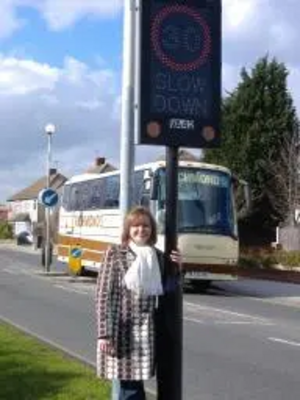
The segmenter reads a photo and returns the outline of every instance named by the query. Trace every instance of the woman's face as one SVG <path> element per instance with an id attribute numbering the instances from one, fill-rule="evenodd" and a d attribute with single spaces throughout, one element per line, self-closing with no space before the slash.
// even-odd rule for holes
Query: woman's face
<path id="1" fill-rule="evenodd" d="M 130 239 L 137 245 L 147 245 L 151 236 L 152 232 L 152 230 L 150 220 L 147 216 L 142 216 L 140 217 L 134 221 L 130 227 L 129 232 Z"/>

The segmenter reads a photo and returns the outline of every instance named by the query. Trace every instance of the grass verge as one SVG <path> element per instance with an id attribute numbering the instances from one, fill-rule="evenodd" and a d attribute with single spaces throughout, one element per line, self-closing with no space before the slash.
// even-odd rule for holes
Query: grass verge
<path id="1" fill-rule="evenodd" d="M 0 321 L 0 399 L 7 400 L 108 400 L 110 397 L 110 385 L 97 379 L 94 370 L 74 360 L 57 350 L 52 349 L 33 338 Z"/>

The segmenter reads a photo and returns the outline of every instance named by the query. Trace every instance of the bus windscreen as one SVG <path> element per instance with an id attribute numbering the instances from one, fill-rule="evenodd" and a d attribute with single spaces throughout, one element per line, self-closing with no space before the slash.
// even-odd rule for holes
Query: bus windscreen
<path id="1" fill-rule="evenodd" d="M 220 171 L 206 169 L 186 168 L 179 167 L 178 172 L 178 233 L 200 233 L 226 235 L 234 236 L 234 221 L 233 200 L 230 175 Z M 165 208 L 166 192 L 165 188 L 166 176 L 166 172 L 163 168 L 158 171 L 159 178 L 158 181 L 158 209 L 161 210 Z"/>

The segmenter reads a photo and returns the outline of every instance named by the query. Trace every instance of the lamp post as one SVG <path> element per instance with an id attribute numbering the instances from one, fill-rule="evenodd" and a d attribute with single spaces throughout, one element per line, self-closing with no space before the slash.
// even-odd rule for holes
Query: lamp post
<path id="1" fill-rule="evenodd" d="M 46 165 L 47 171 L 46 175 L 47 179 L 47 187 L 49 190 L 50 186 L 50 172 L 51 164 L 52 140 L 52 136 L 55 132 L 55 125 L 51 124 L 47 124 L 45 127 L 45 132 L 47 136 L 47 161 Z M 50 270 L 51 259 L 50 254 L 51 250 L 50 237 L 50 208 L 46 206 L 45 210 L 46 224 L 45 257 L 45 266 L 46 272 L 49 272 Z"/>

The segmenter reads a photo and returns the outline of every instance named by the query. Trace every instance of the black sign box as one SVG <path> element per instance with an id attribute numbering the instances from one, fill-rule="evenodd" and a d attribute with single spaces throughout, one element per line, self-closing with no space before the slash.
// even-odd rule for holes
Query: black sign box
<path id="1" fill-rule="evenodd" d="M 216 147 L 220 146 L 220 114 L 221 92 L 221 0 L 141 0 L 140 33 L 139 64 L 137 111 L 138 115 L 137 142 L 141 144 L 202 148 Z"/>

